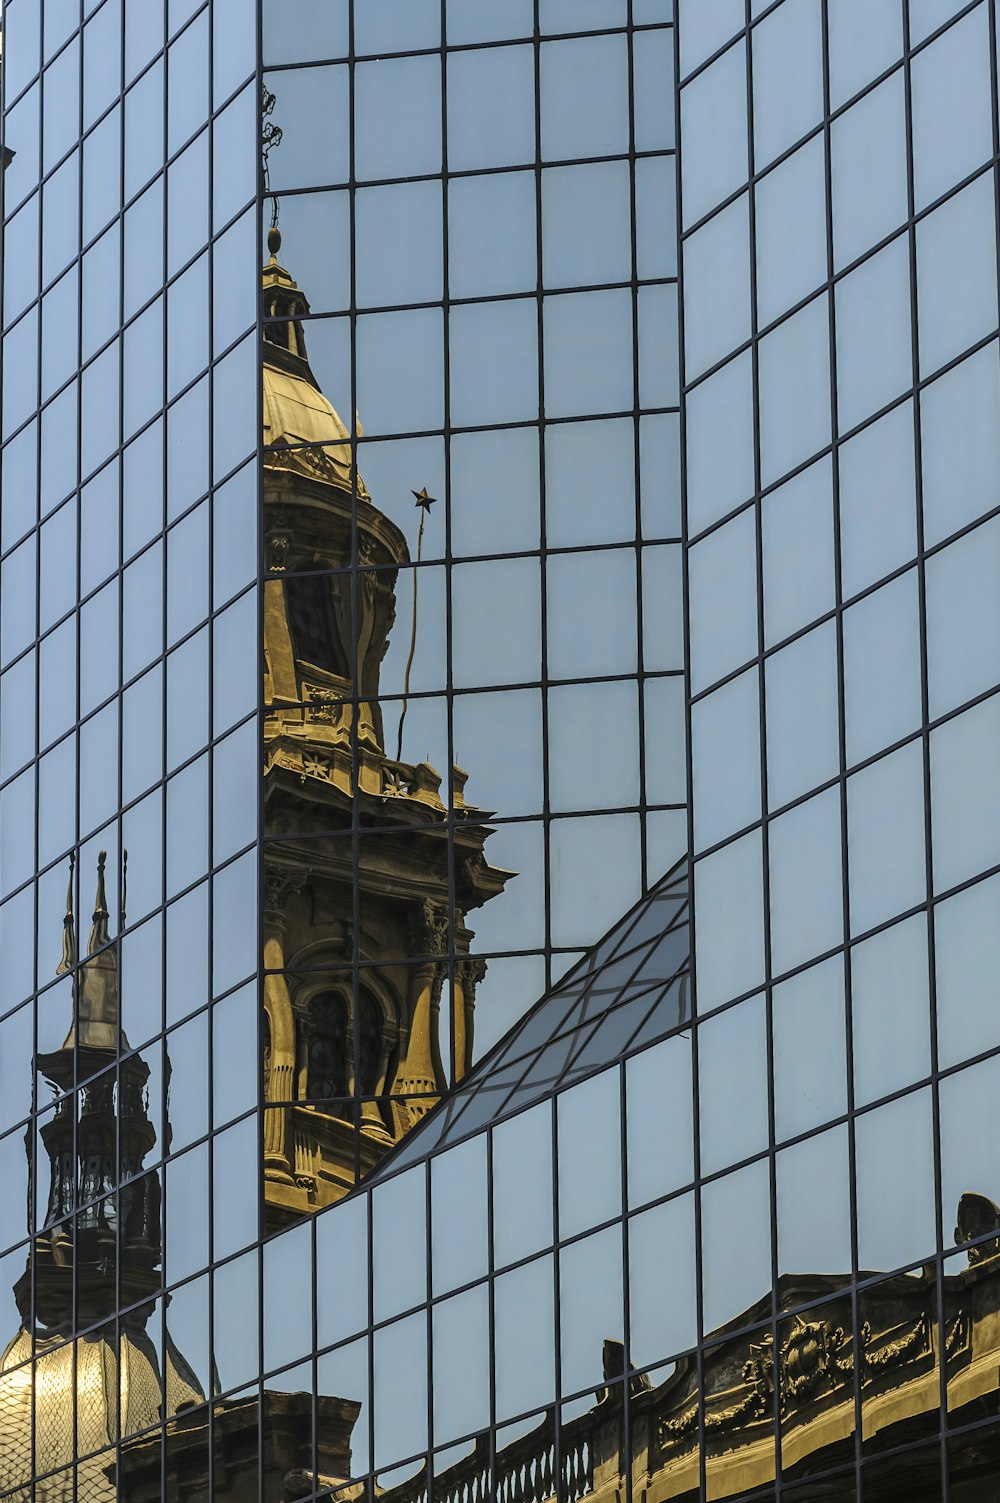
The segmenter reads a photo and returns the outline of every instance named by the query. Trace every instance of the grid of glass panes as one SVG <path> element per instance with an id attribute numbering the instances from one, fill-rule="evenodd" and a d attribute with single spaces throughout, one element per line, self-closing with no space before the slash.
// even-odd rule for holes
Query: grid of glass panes
<path id="1" fill-rule="evenodd" d="M 34 1284 L 17 1309 L 10 1290 L 30 1263 L 26 1232 L 51 1238 L 46 1130 L 53 1120 L 53 1092 L 32 1057 L 62 1050 L 73 1020 L 73 975 L 57 976 L 69 878 L 79 959 L 86 957 L 100 851 L 105 851 L 111 953 L 117 958 L 122 1032 L 118 1061 L 70 1050 L 68 1115 L 84 1110 L 83 1078 L 100 1067 L 121 1104 L 128 1054 L 148 1072 L 146 1113 L 156 1140 L 138 1167 L 119 1141 L 100 1174 L 81 1165 L 63 1235 L 98 1218 L 110 1226 L 110 1266 L 123 1257 L 126 1211 L 143 1173 L 171 1154 L 163 1195 L 164 1281 L 173 1283 L 259 1231 L 252 1186 L 257 1155 L 255 986 L 257 874 L 257 481 L 256 270 L 257 109 L 254 7 L 243 0 L 7 0 L 3 12 L 4 172 L 2 494 L 0 529 L 0 1062 L 4 1085 L 0 1139 L 2 1338 L 5 1348 L 21 1320 L 32 1330 Z M 118 1440 L 116 1426 L 73 1410 L 70 1386 L 61 1419 L 70 1429 L 34 1433 L 29 1405 L 4 1440 L 5 1481 L 21 1483 L 34 1443 L 38 1472 L 61 1468 L 86 1449 Z M 114 1308 L 99 1327 L 68 1262 L 59 1337 L 93 1327 L 66 1358 L 80 1366 L 98 1341 L 118 1342 Z M 108 1455 L 49 1484 L 86 1490 Z M 144 1326 L 162 1354 L 164 1301 L 158 1299 Z M 93 1184 L 111 1192 L 95 1211 Z"/>
<path id="2" fill-rule="evenodd" d="M 423 1485 L 440 1496 L 482 1474 L 497 1481 L 521 1464 L 559 1467 L 612 1416 L 619 1422 L 629 1403 L 606 1343 L 619 1342 L 636 1370 L 632 1384 L 664 1377 L 649 1368 L 696 1344 L 691 1126 L 691 1050 L 689 1040 L 678 1034 L 413 1166 L 265 1244 L 262 1263 L 264 1398 L 304 1387 L 359 1403 L 342 1477 L 365 1479 L 403 1499 Z M 245 1384 L 257 1370 L 256 1331 L 249 1329 L 228 1354 L 228 1381 Z M 257 1266 L 246 1257 L 231 1266 L 231 1309 L 256 1297 Z M 670 1158 L 650 1163 L 647 1136 L 666 1127 L 675 1133 Z M 668 1089 L 669 1120 L 653 1105 L 659 1090 Z M 604 1389 L 603 1411 L 594 1409 L 595 1389 Z M 625 1454 L 631 1440 L 623 1427 L 618 1443 Z M 663 1267 L 677 1271 L 664 1288 Z M 406 1225 L 405 1243 L 394 1232 Z"/>
<path id="3" fill-rule="evenodd" d="M 719 1175 L 701 1191 L 702 1317 L 705 1337 L 779 1279 L 807 1268 L 852 1271 L 936 1268 L 941 1281 L 955 1270 L 956 1208 L 964 1191 L 1000 1194 L 1000 1163 L 983 1133 L 999 1043 L 993 994 L 1000 881 L 998 532 L 1000 429 L 997 263 L 996 20 L 992 4 L 929 0 L 869 5 L 849 0 L 687 2 L 679 13 L 686 506 L 695 979 L 699 1025 L 700 1173 Z M 740 1238 L 709 1237 L 708 1194 L 721 1215 L 742 1215 Z M 854 1293 L 852 1318 L 860 1331 L 866 1297 Z M 868 1429 L 858 1458 L 877 1448 Z"/>
<path id="4" fill-rule="evenodd" d="M 610 1413 L 617 1422 L 630 1403 L 620 1382 L 626 1357 L 649 1390 L 667 1374 L 646 1369 L 695 1345 L 691 1046 L 687 1031 L 686 862 L 617 926 L 478 1073 L 472 1107 L 456 1114 L 445 1145 L 439 1139 L 443 1112 L 426 1120 L 380 1176 L 382 1182 L 272 1238 L 216 1270 L 215 1299 L 220 1415 L 234 1415 L 247 1394 L 258 1394 L 264 1435 L 270 1435 L 293 1395 L 316 1393 L 316 1406 L 294 1436 L 295 1486 L 302 1497 L 367 1477 L 401 1501 L 425 1486 L 442 1495 L 495 1475 L 497 1487 L 520 1466 L 578 1465 Z M 225 1455 L 247 1496 L 268 1471 L 255 1454 Z M 184 1340 L 207 1356 L 209 1337 L 184 1327 Z M 244 1316 L 261 1302 L 263 1328 Z M 596 1413 L 593 1390 L 607 1379 L 607 1388 Z M 330 1421 L 341 1405 L 347 1405 L 344 1428 Z M 670 1153 L 648 1153 L 653 1142 L 670 1142 Z M 462 1107 L 471 1094 L 463 1085 L 452 1100 Z M 662 1287 L 662 1267 L 673 1270 L 669 1288 Z M 633 1442 L 623 1429 L 618 1455 Z"/>
<path id="5" fill-rule="evenodd" d="M 469 914 L 477 954 L 490 957 L 476 1007 L 476 1054 L 497 1040 L 549 982 L 683 852 L 685 838 L 676 332 L 676 259 L 672 7 L 659 1 L 379 4 L 263 5 L 263 68 L 282 142 L 268 154 L 269 212 L 277 205 L 282 261 L 310 301 L 304 336 L 317 382 L 347 424 L 357 411 L 356 466 L 374 504 L 400 527 L 415 558 L 419 516 L 410 493 L 424 487 L 441 503 L 428 515 L 423 537 L 415 657 L 407 676 L 415 565 L 402 566 L 396 580 L 396 622 L 381 669 L 380 709 L 391 756 L 408 683 L 402 759 L 468 770 L 468 802 L 492 812 L 487 861 L 516 873 L 502 896 Z"/>

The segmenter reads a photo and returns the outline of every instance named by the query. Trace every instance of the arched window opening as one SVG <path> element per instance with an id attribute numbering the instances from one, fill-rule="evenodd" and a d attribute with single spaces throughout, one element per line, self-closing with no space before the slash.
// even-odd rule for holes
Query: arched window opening
<path id="1" fill-rule="evenodd" d="M 362 992 L 360 999 L 359 1046 L 359 1057 L 361 1090 L 364 1095 L 374 1094 L 378 1090 L 383 1047 L 383 1023 L 381 1009 L 373 996 L 367 992 Z"/>
<path id="2" fill-rule="evenodd" d="M 307 1092 L 310 1099 L 316 1101 L 331 1101 L 348 1095 L 347 1042 L 347 1021 L 346 1008 L 343 998 L 333 993 L 316 997 L 312 1004 L 312 1028 L 308 1049 L 308 1069 Z"/>

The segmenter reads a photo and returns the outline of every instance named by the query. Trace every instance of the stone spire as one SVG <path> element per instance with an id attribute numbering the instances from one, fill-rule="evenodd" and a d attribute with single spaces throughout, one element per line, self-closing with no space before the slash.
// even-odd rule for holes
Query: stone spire
<path id="1" fill-rule="evenodd" d="M 63 923 L 62 948 L 62 956 L 56 971 L 56 976 L 72 972 L 76 959 L 76 947 L 73 890 L 75 867 L 75 854 L 71 853 L 70 858 L 66 905 L 66 911 Z"/>
<path id="2" fill-rule="evenodd" d="M 74 1046 L 116 1052 L 120 1046 L 127 1050 L 128 1044 L 119 1027 L 119 997 L 117 955 L 109 935 L 105 874 L 107 853 L 101 850 L 98 860 L 96 893 L 87 957 L 80 967 L 75 988 L 74 1018 L 62 1050 L 72 1050 Z M 72 968 L 75 945 L 73 926 L 72 899 L 73 868 L 71 859 L 70 881 L 63 935 L 63 954 L 56 974 L 62 974 Z"/>

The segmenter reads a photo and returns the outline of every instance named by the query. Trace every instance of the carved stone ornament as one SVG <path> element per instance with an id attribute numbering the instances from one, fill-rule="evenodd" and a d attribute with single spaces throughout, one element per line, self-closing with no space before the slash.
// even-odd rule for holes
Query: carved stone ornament
<path id="1" fill-rule="evenodd" d="M 465 956 L 457 959 L 455 965 L 455 980 L 462 990 L 466 1002 L 469 1006 L 474 1003 L 476 990 L 485 977 L 487 970 L 487 962 L 480 956 Z"/>
<path id="2" fill-rule="evenodd" d="M 782 1394 L 783 1404 L 807 1398 L 818 1389 L 825 1379 L 829 1380 L 836 1375 L 835 1359 L 843 1340 L 843 1332 L 839 1327 L 833 1332 L 826 1322 L 806 1322 L 799 1317 L 781 1348 L 782 1382 Z"/>
<path id="3" fill-rule="evenodd" d="M 415 955 L 441 956 L 446 953 L 449 927 L 447 909 L 429 899 L 423 899 L 413 911 L 410 920 L 410 939 L 411 953 Z"/>
<path id="4" fill-rule="evenodd" d="M 302 872 L 291 872 L 282 868 L 270 865 L 265 867 L 264 917 L 266 921 L 274 926 L 284 926 L 288 901 L 302 891 L 307 879 L 307 874 Z"/>
<path id="5" fill-rule="evenodd" d="M 287 566 L 287 560 L 290 547 L 290 538 L 286 533 L 271 534 L 268 540 L 268 570 L 273 573 L 280 573 L 285 571 Z"/>
<path id="6" fill-rule="evenodd" d="M 843 1328 L 821 1320 L 810 1322 L 798 1317 L 779 1350 L 777 1366 L 778 1396 L 782 1415 L 842 1389 L 853 1379 L 856 1361 Z M 714 1410 L 706 1405 L 703 1423 L 705 1434 L 731 1431 L 743 1423 L 751 1423 L 773 1413 L 775 1394 L 775 1369 L 772 1339 L 768 1337 L 752 1345 L 741 1371 L 745 1391 L 736 1402 Z M 861 1326 L 858 1347 L 863 1382 L 872 1383 L 878 1375 L 926 1360 L 932 1353 L 928 1316 L 922 1312 L 913 1323 L 897 1330 L 890 1339 L 874 1334 L 868 1321 Z M 678 1415 L 661 1418 L 658 1429 L 660 1448 L 667 1449 L 690 1439 L 698 1430 L 698 1406 L 695 1402 Z M 967 1312 L 960 1311 L 945 1333 L 946 1360 L 953 1361 L 969 1347 L 970 1321 Z"/>

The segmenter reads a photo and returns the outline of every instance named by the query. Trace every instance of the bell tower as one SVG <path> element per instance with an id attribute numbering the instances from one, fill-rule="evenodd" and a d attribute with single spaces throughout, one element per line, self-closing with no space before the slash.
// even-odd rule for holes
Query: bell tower
<path id="1" fill-rule="evenodd" d="M 109 934 L 104 852 L 100 854 L 87 957 L 77 966 L 71 861 L 59 973 L 72 976 L 74 1005 L 70 1029 L 60 1049 L 35 1058 L 40 1101 L 47 1081 L 56 1099 L 47 1113 L 39 1106 L 37 1143 L 28 1129 L 30 1252 L 25 1270 L 13 1288 L 22 1326 L 0 1355 L 0 1491 L 29 1485 L 33 1470 L 66 1468 L 46 1488 L 49 1503 L 70 1503 L 80 1497 L 113 1503 L 117 1493 L 106 1473 L 110 1447 L 205 1399 L 205 1392 L 167 1333 L 161 1350 L 148 1329 L 162 1289 L 161 1194 L 158 1172 L 143 1167 L 157 1140 L 146 1102 L 149 1067 L 130 1047 L 120 1026 L 117 953 Z"/>
<path id="2" fill-rule="evenodd" d="M 153 1297 L 160 1285 L 160 1194 L 157 1174 L 141 1172 L 144 1161 L 157 1139 L 147 1114 L 145 1096 L 150 1069 L 138 1054 L 132 1054 L 119 1022 L 117 957 L 109 936 L 105 880 L 106 853 L 100 852 L 89 950 L 77 973 L 74 1019 L 60 1050 L 36 1056 L 36 1072 L 54 1091 L 57 1105 L 38 1130 L 49 1164 L 49 1188 L 43 1233 L 35 1240 L 35 1312 L 50 1329 L 66 1328 L 71 1318 L 72 1265 L 77 1271 L 77 1325 L 85 1325 L 111 1315 L 116 1308 L 116 1243 L 120 1237 L 126 1255 L 120 1259 L 121 1302 L 132 1305 Z M 59 975 L 73 970 L 75 950 L 71 868 Z M 15 1291 L 23 1318 L 30 1319 L 28 1272 Z"/>
<path id="3" fill-rule="evenodd" d="M 454 766 L 444 798 L 440 776 L 429 763 L 407 764 L 387 752 L 379 694 L 381 667 L 394 621 L 396 572 L 411 561 L 404 534 L 373 502 L 354 464 L 350 432 L 321 390 L 307 358 L 304 326 L 309 303 L 278 258 L 281 234 L 272 227 L 264 272 L 264 585 L 265 1017 L 265 1196 L 270 1224 L 281 1224 L 344 1195 L 464 1073 L 472 1059 L 474 992 L 486 966 L 469 956 L 468 913 L 500 892 L 510 874 L 490 866 L 484 855 L 488 815 L 464 803 L 465 772 Z M 441 998 L 446 981 L 451 984 L 451 1034 L 441 1043 Z"/>

